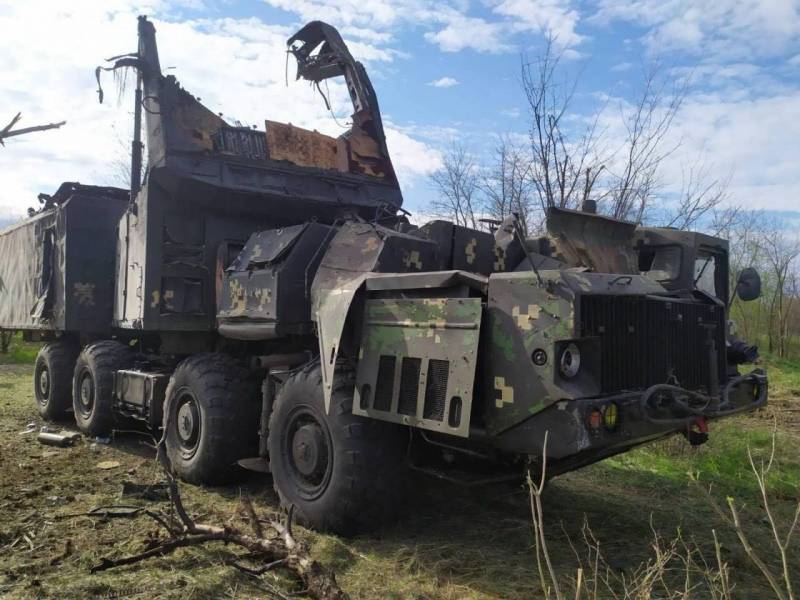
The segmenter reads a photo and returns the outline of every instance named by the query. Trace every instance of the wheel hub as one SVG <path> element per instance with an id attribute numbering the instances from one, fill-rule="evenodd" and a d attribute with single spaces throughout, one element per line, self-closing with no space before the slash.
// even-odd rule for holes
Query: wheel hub
<path id="1" fill-rule="evenodd" d="M 314 478 L 324 472 L 327 464 L 327 444 L 320 426 L 314 422 L 302 426 L 295 432 L 292 442 L 292 457 L 298 472 L 308 478 Z"/>
<path id="2" fill-rule="evenodd" d="M 184 449 L 189 450 L 194 449 L 197 443 L 199 436 L 200 418 L 196 402 L 193 397 L 187 396 L 182 399 L 177 412 L 177 431 L 180 442 Z"/>
<path id="3" fill-rule="evenodd" d="M 84 373 L 80 381 L 79 396 L 79 401 L 84 413 L 87 414 L 91 413 L 93 405 L 94 387 L 91 375 L 88 373 Z"/>
<path id="4" fill-rule="evenodd" d="M 49 371 L 45 366 L 42 370 L 39 376 L 39 387 L 40 395 L 42 399 L 47 399 L 49 396 L 50 378 Z"/>

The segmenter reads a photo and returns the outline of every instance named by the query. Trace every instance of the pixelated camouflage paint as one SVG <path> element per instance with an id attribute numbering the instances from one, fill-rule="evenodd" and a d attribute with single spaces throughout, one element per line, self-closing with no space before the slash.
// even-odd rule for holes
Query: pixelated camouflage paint
<path id="1" fill-rule="evenodd" d="M 351 305 L 366 278 L 373 272 L 404 272 L 436 270 L 437 259 L 435 244 L 423 239 L 399 233 L 371 223 L 346 222 L 332 239 L 312 284 L 312 317 L 316 322 L 319 342 L 326 410 L 329 406 L 335 367 Z"/>
<path id="2" fill-rule="evenodd" d="M 482 308 L 480 298 L 423 298 L 419 299 L 375 299 L 365 301 L 364 324 L 356 380 L 356 388 L 353 413 L 465 437 L 469 435 L 469 420 L 473 398 Z M 442 419 L 424 418 L 428 371 L 431 359 L 449 361 L 449 369 Z M 399 393 L 399 374 L 402 362 L 405 357 L 422 359 L 417 394 L 417 410 L 413 416 L 398 413 Z M 378 410 L 371 405 L 376 387 L 380 356 L 392 356 L 396 358 L 392 402 L 389 410 Z M 460 419 L 455 427 L 447 421 L 453 397 L 461 398 Z M 363 398 L 365 386 L 371 391 Z"/>
<path id="3" fill-rule="evenodd" d="M 577 337 L 574 308 L 577 295 L 591 293 L 616 295 L 657 293 L 664 288 L 644 277 L 591 273 L 578 270 L 542 270 L 542 284 L 531 271 L 491 275 L 489 279 L 488 320 L 488 338 L 484 343 L 487 370 L 483 376 L 486 399 L 487 430 L 491 433 L 497 433 L 517 424 L 558 401 L 588 396 L 597 392 L 596 384 L 580 380 L 568 382 L 557 375 L 557 343 Z M 548 358 L 544 365 L 534 365 L 531 354 L 538 349 L 544 350 Z"/>

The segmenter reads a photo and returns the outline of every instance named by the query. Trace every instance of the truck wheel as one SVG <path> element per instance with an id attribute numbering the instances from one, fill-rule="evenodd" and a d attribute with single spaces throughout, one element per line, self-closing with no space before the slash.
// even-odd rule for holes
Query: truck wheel
<path id="1" fill-rule="evenodd" d="M 44 344 L 37 355 L 34 372 L 34 389 L 39 411 L 43 418 L 49 420 L 57 420 L 63 418 L 72 404 L 72 377 L 79 350 L 78 345 L 69 340 L 60 340 Z"/>
<path id="2" fill-rule="evenodd" d="M 404 460 L 408 437 L 407 431 L 401 426 L 353 415 L 352 410 L 354 379 L 351 373 L 336 379 L 331 400 L 330 414 L 325 414 L 321 373 L 318 363 L 313 363 L 291 376 L 283 385 L 276 399 L 269 425 L 268 446 L 274 485 L 284 507 L 294 506 L 299 522 L 346 536 L 372 529 L 396 515 L 402 503 L 401 496 L 405 472 Z"/>
<path id="3" fill-rule="evenodd" d="M 114 373 L 118 370 L 131 367 L 135 354 L 131 348 L 117 341 L 106 340 L 93 343 L 85 347 L 80 354 L 75 365 L 73 380 L 73 405 L 76 423 L 81 431 L 91 436 L 107 436 L 114 426 L 113 400 Z"/>
<path id="4" fill-rule="evenodd" d="M 167 390 L 164 410 L 166 449 L 174 470 L 180 478 L 190 483 L 218 485 L 230 482 L 246 472 L 236 464 L 239 459 L 255 456 L 257 452 L 260 403 L 258 399 L 256 382 L 247 369 L 232 357 L 223 354 L 207 353 L 193 356 L 181 362 L 171 377 Z"/>

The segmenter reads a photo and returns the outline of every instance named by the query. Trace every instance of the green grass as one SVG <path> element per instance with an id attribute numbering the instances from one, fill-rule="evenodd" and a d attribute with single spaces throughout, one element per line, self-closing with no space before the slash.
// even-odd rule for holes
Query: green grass
<path id="1" fill-rule="evenodd" d="M 30 382 L 31 365 L 0 364 L 0 598 L 80 598 L 92 595 L 179 598 L 248 598 L 265 595 L 264 585 L 224 564 L 237 550 L 219 545 L 181 550 L 170 556 L 91 576 L 87 570 L 104 556 L 120 556 L 141 550 L 156 527 L 140 519 L 96 519 L 58 516 L 79 513 L 97 505 L 118 503 L 122 480 L 145 482 L 160 478 L 150 450 L 139 436 L 122 436 L 111 446 L 92 446 L 88 441 L 66 450 L 40 446 L 33 435 L 20 435 L 26 424 L 37 419 Z M 791 394 L 799 367 L 796 363 L 769 361 L 773 398 L 769 407 L 755 414 L 712 423 L 710 441 L 694 449 L 677 436 L 554 479 L 543 497 L 547 538 L 555 570 L 564 581 L 574 576 L 577 564 L 571 544 L 581 553 L 582 528 L 588 522 L 614 569 L 628 574 L 651 556 L 653 531 L 670 540 L 678 533 L 713 563 L 712 529 L 717 532 L 738 598 L 772 598 L 765 582 L 747 558 L 729 526 L 712 510 L 699 486 L 687 474 L 694 471 L 724 507 L 726 496 L 734 497 L 753 545 L 775 570 L 776 556 L 747 460 L 748 446 L 758 458 L 770 450 L 773 419 L 777 419 L 777 458 L 770 481 L 775 517 L 785 523 L 800 497 L 800 427 L 792 410 L 799 402 Z M 405 518 L 371 535 L 348 539 L 297 529 L 297 534 L 311 546 L 313 557 L 336 571 L 338 582 L 355 598 L 459 599 L 464 598 L 541 598 L 534 556 L 528 496 L 522 483 L 466 489 L 422 478 L 414 479 Z M 239 507 L 239 494 L 251 496 L 260 515 L 277 515 L 277 502 L 269 478 L 255 475 L 236 487 L 210 488 L 182 485 L 187 506 L 201 521 L 245 527 Z M 265 582 L 289 591 L 299 591 L 295 583 L 280 572 L 266 575 Z M 794 573 L 800 574 L 800 542 L 792 548 Z M 96 469 L 98 462 L 118 460 L 121 467 L 108 471 Z M 66 539 L 71 540 L 71 552 L 65 553 Z M 22 538 L 28 534 L 34 549 Z"/>
<path id="2" fill-rule="evenodd" d="M 24 342 L 21 333 L 15 333 L 11 342 L 8 353 L 0 353 L 0 364 L 32 364 L 35 360 L 41 344 Z"/>
<path id="3" fill-rule="evenodd" d="M 800 360 L 796 359 L 786 359 L 771 355 L 767 355 L 763 360 L 764 364 L 768 370 L 770 377 L 770 382 L 771 386 L 780 392 L 785 392 L 792 396 L 800 398 Z"/>

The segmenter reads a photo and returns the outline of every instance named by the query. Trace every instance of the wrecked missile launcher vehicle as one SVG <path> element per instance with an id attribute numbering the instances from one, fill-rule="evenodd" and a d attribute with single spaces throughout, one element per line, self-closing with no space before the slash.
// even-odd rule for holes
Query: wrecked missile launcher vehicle
<path id="1" fill-rule="evenodd" d="M 546 454 L 548 475 L 557 475 L 672 434 L 684 434 L 693 445 L 707 440 L 709 421 L 762 407 L 767 400 L 767 377 L 760 368 L 740 375 L 739 364 L 755 360 L 754 349 L 730 335 L 727 310 L 734 292 L 743 300 L 756 299 L 761 285 L 754 270 L 743 271 L 734 290 L 729 290 L 727 241 L 699 233 L 638 226 L 585 211 L 550 208 L 543 237 L 527 238 L 512 214 L 490 234 L 439 220 L 418 227 L 408 223 L 386 143 L 375 92 L 362 65 L 353 59 L 337 31 L 313 21 L 288 40 L 301 79 L 315 83 L 343 76 L 354 107 L 351 129 L 338 138 L 267 120 L 264 132 L 230 125 L 160 71 L 153 24 L 140 17 L 138 52 L 118 57 L 109 69 L 132 68 L 137 74 L 131 193 L 74 185 L 61 189 L 36 217 L 0 234 L 0 324 L 46 342 L 37 358 L 34 387 L 41 414 L 50 419 L 72 410 L 79 427 L 89 435 L 108 435 L 123 417 L 138 419 L 162 434 L 174 469 L 183 480 L 221 485 L 248 469 L 271 473 L 279 498 L 307 524 L 343 533 L 367 529 L 397 514 L 410 468 L 466 484 L 490 483 L 540 467 Z M 148 160 L 144 176 L 140 126 L 143 120 Z"/>

